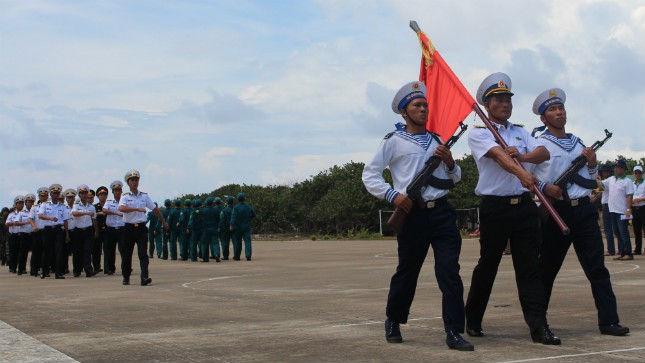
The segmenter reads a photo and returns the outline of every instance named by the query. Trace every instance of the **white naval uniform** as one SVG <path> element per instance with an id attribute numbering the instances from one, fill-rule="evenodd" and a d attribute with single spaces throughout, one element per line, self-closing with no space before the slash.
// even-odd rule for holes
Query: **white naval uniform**
<path id="1" fill-rule="evenodd" d="M 496 141 L 492 133 L 487 128 L 477 127 L 469 131 L 468 142 L 477 166 L 479 174 L 479 179 L 474 193 L 479 196 L 487 195 L 500 196 L 510 196 L 520 195 L 528 191 L 516 176 L 506 171 L 492 158 L 484 156 L 494 147 L 499 146 Z M 507 122 L 506 126 L 493 123 L 501 136 L 508 146 L 515 147 L 522 155 L 533 151 L 538 147 L 542 145 L 523 128 L 520 126 Z M 535 164 L 529 163 L 521 163 L 528 172 L 533 172 Z"/>
<path id="2" fill-rule="evenodd" d="M 537 140 L 545 147 L 546 147 L 550 154 L 550 159 L 542 163 L 535 166 L 534 173 L 538 180 L 547 184 L 551 184 L 572 165 L 572 161 L 582 154 L 582 152 L 585 147 L 581 140 L 574 135 L 568 134 L 567 139 L 560 139 L 545 131 Z M 567 186 L 568 195 L 570 199 L 578 199 L 591 195 L 591 189 L 586 189 L 574 183 Z M 595 180 L 598 174 L 597 168 L 584 167 L 579 170 L 578 174 L 584 178 Z"/>
<path id="3" fill-rule="evenodd" d="M 426 162 L 434 153 L 439 144 L 429 132 L 419 135 L 411 135 L 405 131 L 405 125 L 400 123 L 396 125 L 397 130 L 389 134 L 384 138 L 372 160 L 366 164 L 362 176 L 365 187 L 375 197 L 393 202 L 398 194 L 407 195 L 406 189 L 415 177 L 423 168 Z M 449 170 L 445 163 L 441 162 L 438 168 L 433 172 L 434 176 L 440 179 L 451 179 L 455 184 L 461 180 L 461 169 L 456 163 L 453 170 Z M 445 195 L 450 191 L 427 186 L 422 192 L 423 201 L 437 200 Z M 386 183 L 383 177 L 384 168 L 389 168 L 393 178 L 393 187 Z"/>
<path id="4" fill-rule="evenodd" d="M 84 229 L 93 226 L 92 220 L 96 218 L 96 209 L 92 204 L 88 203 L 84 205 L 81 202 L 74 204 L 71 213 L 78 212 L 91 212 L 93 215 L 73 216 L 75 228 Z"/>
<path id="5" fill-rule="evenodd" d="M 140 191 L 136 196 L 130 192 L 124 193 L 121 197 L 119 204 L 119 206 L 126 206 L 132 208 L 147 208 L 153 210 L 156 206 L 147 193 L 146 193 Z M 145 224 L 147 221 L 147 212 L 131 212 L 127 213 L 123 213 L 123 223 L 137 224 L 141 223 Z"/>
<path id="6" fill-rule="evenodd" d="M 109 214 L 106 217 L 106 224 L 108 227 L 117 228 L 124 226 L 123 217 L 119 215 Z M 120 213 L 118 209 L 119 205 L 119 202 L 115 200 L 107 200 L 104 205 L 102 209 L 113 212 Z"/>

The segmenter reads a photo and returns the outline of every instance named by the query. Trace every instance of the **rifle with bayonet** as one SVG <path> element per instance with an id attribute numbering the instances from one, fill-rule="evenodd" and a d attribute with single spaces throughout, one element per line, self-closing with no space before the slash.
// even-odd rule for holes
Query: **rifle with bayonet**
<path id="1" fill-rule="evenodd" d="M 432 175 L 442 161 L 439 157 L 432 155 L 425 163 L 424 167 L 415 177 L 406 189 L 407 196 L 418 206 L 422 206 L 424 203 L 422 192 L 425 187 L 429 185 L 439 189 L 448 190 L 454 188 L 454 182 L 450 179 L 440 179 Z M 402 208 L 397 207 L 394 212 L 386 223 L 398 233 L 401 233 L 406 220 L 407 214 Z M 443 145 L 450 149 L 453 146 L 466 130 L 468 126 L 460 122 L 459 124 L 460 130 L 457 134 L 453 136 Z"/>
<path id="2" fill-rule="evenodd" d="M 596 179 L 588 179 L 581 176 L 579 172 L 587 163 L 586 157 L 582 154 L 572 161 L 572 165 L 561 175 L 555 180 L 553 184 L 558 186 L 562 191 L 563 199 L 568 203 L 570 200 L 567 190 L 567 186 L 574 183 L 586 189 L 596 189 L 598 186 Z M 595 152 L 599 149 L 612 137 L 612 133 L 605 129 L 604 131 L 606 136 L 603 140 L 595 142 L 591 147 Z"/>

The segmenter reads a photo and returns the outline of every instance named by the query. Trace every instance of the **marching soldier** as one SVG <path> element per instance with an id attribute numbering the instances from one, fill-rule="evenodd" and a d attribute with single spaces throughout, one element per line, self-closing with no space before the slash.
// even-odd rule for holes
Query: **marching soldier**
<path id="1" fill-rule="evenodd" d="M 211 249 L 212 257 L 217 261 L 215 262 L 220 262 L 220 255 L 221 257 L 220 248 L 220 232 L 219 228 L 220 220 L 220 216 L 222 208 L 222 201 L 220 197 L 215 197 L 214 200 L 215 206 L 213 207 L 214 213 L 215 233 L 213 234 L 213 238 L 211 241 Z"/>
<path id="2" fill-rule="evenodd" d="M 552 158 L 535 167 L 534 174 L 541 182 L 540 187 L 546 195 L 555 200 L 554 207 L 570 229 L 570 234 L 565 236 L 552 218 L 542 223 L 542 250 L 540 256 L 540 269 L 544 285 L 547 307 L 549 303 L 555 279 L 562 265 L 571 244 L 573 244 L 577 257 L 591 285 L 593 296 L 598 313 L 599 327 L 602 334 L 620 336 L 628 334 L 630 329 L 619 325 L 616 300 L 610 280 L 610 275 L 604 264 L 602 235 L 598 223 L 598 210 L 590 201 L 591 190 L 575 183 L 567 186 L 565 192 L 552 183 L 567 170 L 578 156 L 583 155 L 588 165 L 577 173 L 583 178 L 594 181 L 598 175 L 596 153 L 592 148 L 584 146 L 583 141 L 574 135 L 566 133 L 567 114 L 565 107 L 566 96 L 563 90 L 556 88 L 543 91 L 534 101 L 533 111 L 546 126 L 546 131 L 538 139 L 547 148 Z M 564 192 L 569 197 L 563 199 Z"/>
<path id="3" fill-rule="evenodd" d="M 123 285 L 129 285 L 131 272 L 132 254 L 136 243 L 141 271 L 141 286 L 149 285 L 153 280 L 149 276 L 148 266 L 149 262 L 146 246 L 147 241 L 146 214 L 146 208 L 151 209 L 156 216 L 162 221 L 163 228 L 167 229 L 168 225 L 155 204 L 147 194 L 139 191 L 138 187 L 140 178 L 140 173 L 135 170 L 130 170 L 125 175 L 124 179 L 131 191 L 123 195 L 119 203 L 119 211 L 123 213 L 123 220 L 125 224 L 123 239 L 123 248 L 121 249 Z"/>
<path id="4" fill-rule="evenodd" d="M 9 229 L 9 255 L 8 259 L 9 271 L 11 273 L 17 273 L 17 275 L 22 275 L 27 268 L 19 265 L 22 263 L 22 257 L 24 246 L 26 245 L 27 235 L 25 232 L 25 227 L 29 222 L 28 214 L 24 212 L 25 196 L 19 195 L 14 198 L 13 211 L 9 214 L 6 225 Z"/>
<path id="5" fill-rule="evenodd" d="M 19 268 L 18 273 L 21 274 L 26 273 L 26 266 L 29 252 L 31 249 L 33 244 L 34 234 L 38 228 L 32 217 L 33 212 L 35 211 L 34 206 L 36 196 L 32 193 L 25 195 L 25 207 L 23 210 L 23 220 L 28 223 L 22 226 L 24 235 L 20 246 L 19 255 Z M 30 275 L 32 274 L 30 270 Z"/>
<path id="6" fill-rule="evenodd" d="M 231 239 L 232 233 L 230 229 L 230 222 L 233 209 L 234 198 L 231 196 L 226 196 L 226 206 L 221 210 L 220 217 L 219 227 L 220 233 L 220 239 L 222 246 L 222 260 L 229 260 L 229 247 Z"/>
<path id="7" fill-rule="evenodd" d="M 69 254 L 72 254 L 72 268 L 73 276 L 76 277 L 80 276 L 80 272 L 83 267 L 83 241 L 78 238 L 79 236 L 76 232 L 76 222 L 75 217 L 72 213 L 72 210 L 76 201 L 77 191 L 73 189 L 66 189 L 63 193 L 67 204 L 66 207 L 67 212 L 70 216 L 65 228 L 68 242 L 65 246 L 66 247 L 65 268 L 65 273 L 68 273 Z"/>
<path id="8" fill-rule="evenodd" d="M 397 235 L 398 251 L 398 265 L 391 279 L 386 308 L 385 337 L 389 343 L 403 343 L 399 324 L 406 324 L 415 293 L 418 278 L 430 245 L 434 250 L 436 278 L 442 293 L 442 315 L 448 348 L 471 352 L 475 347 L 461 336 L 464 330 L 463 284 L 459 272 L 459 258 L 462 241 L 456 223 L 456 212 L 446 199 L 448 191 L 429 185 L 424 189 L 422 205 L 413 202 L 405 193 L 407 187 L 423 168 L 427 160 L 433 155 L 441 159 L 440 166 L 433 172 L 436 177 L 457 182 L 461 180 L 461 170 L 455 162 L 449 149 L 444 146 L 438 135 L 427 132 L 428 105 L 425 85 L 420 82 L 409 82 L 396 93 L 392 103 L 392 111 L 401 116 L 406 121 L 395 124 L 395 131 L 386 135 L 373 158 L 364 168 L 362 179 L 367 190 L 379 199 L 385 199 L 406 212 L 407 218 L 403 231 Z M 389 185 L 383 177 L 384 168 L 390 168 L 394 186 Z M 234 210 L 232 224 L 237 216 Z"/>
<path id="9" fill-rule="evenodd" d="M 66 235 L 66 230 L 67 222 L 70 217 L 64 205 L 60 203 L 60 196 L 62 189 L 61 184 L 52 184 L 49 188 L 49 193 L 51 197 L 51 201 L 40 206 L 38 218 L 45 220 L 44 235 L 43 262 L 43 270 L 41 275 L 41 279 L 49 277 L 50 267 L 54 259 L 55 279 L 64 279 L 66 253 L 65 246 L 68 241 L 68 235 Z M 53 248 L 53 259 L 51 252 Z"/>
<path id="10" fill-rule="evenodd" d="M 120 252 L 123 245 L 123 232 L 124 226 L 123 217 L 123 213 L 119 211 L 119 205 L 122 194 L 122 182 L 118 181 L 114 181 L 110 184 L 110 188 L 114 197 L 114 200 L 107 200 L 102 209 L 103 213 L 106 215 L 107 237 L 104 247 L 104 274 L 112 275 L 116 272 L 115 259 L 117 245 Z"/>
<path id="11" fill-rule="evenodd" d="M 180 227 L 179 219 L 182 211 L 180 207 L 181 207 L 181 201 L 177 198 L 174 203 L 175 207 L 169 211 L 168 217 L 169 231 L 170 236 L 168 246 L 171 261 L 172 260 L 177 260 L 177 246 L 182 235 Z"/>
<path id="12" fill-rule="evenodd" d="M 184 202 L 184 207 L 180 213 L 178 221 L 179 225 L 180 233 L 179 249 L 180 259 L 183 261 L 187 261 L 188 259 L 190 236 L 188 228 L 188 223 L 191 215 L 193 211 L 192 206 L 192 200 L 186 199 Z"/>
<path id="13" fill-rule="evenodd" d="M 245 194 L 241 192 L 237 194 L 238 203 L 233 209 L 230 222 L 230 228 L 232 232 L 234 249 L 234 260 L 240 260 L 242 245 L 243 241 L 246 260 L 251 262 L 252 255 L 251 226 L 252 220 L 256 217 L 254 209 L 252 207 L 245 203 Z"/>
<path id="14" fill-rule="evenodd" d="M 485 128 L 476 128 L 469 133 L 468 141 L 479 172 L 479 179 L 474 193 L 482 198 L 480 209 L 480 258 L 474 270 L 465 308 L 466 314 L 466 331 L 470 336 L 483 337 L 482 322 L 503 252 L 510 239 L 519 297 L 525 319 L 534 342 L 550 345 L 559 345 L 562 341 L 552 333 L 547 323 L 544 288 L 538 269 L 538 258 L 540 251 L 538 209 L 530 195 L 536 179 L 529 171 L 537 164 L 549 159 L 549 152 L 523 128 L 508 121 L 512 113 L 511 79 L 505 73 L 496 73 L 487 77 L 481 84 L 477 93 L 477 100 L 486 110 L 491 121 L 508 145 L 506 151 L 500 147 L 490 131 Z M 517 165 L 511 158 L 516 158 L 525 165 L 526 170 Z"/>
<path id="15" fill-rule="evenodd" d="M 101 258 L 104 246 L 106 242 L 108 233 L 107 234 L 106 215 L 102 210 L 106 202 L 108 195 L 108 189 L 104 186 L 100 186 L 96 192 L 99 202 L 94 205 L 96 212 L 96 220 L 98 228 L 98 238 L 94 239 L 92 254 L 92 263 L 94 272 L 99 273 L 104 271 L 101 267 Z"/>
<path id="16" fill-rule="evenodd" d="M 154 258 L 155 247 L 157 251 L 157 257 L 160 258 L 161 256 L 162 249 L 161 245 L 162 241 L 161 236 L 161 229 L 160 220 L 156 217 L 152 211 L 147 212 L 148 230 L 148 243 L 149 241 L 148 252 L 149 258 Z M 159 207 L 155 201 L 155 208 Z"/>
<path id="17" fill-rule="evenodd" d="M 32 252 L 30 260 L 30 274 L 33 276 L 38 276 L 38 273 L 42 266 L 43 254 L 43 230 L 45 225 L 45 221 L 38 218 L 38 216 L 41 206 L 45 204 L 49 196 L 48 188 L 42 187 L 37 190 L 38 198 L 38 203 L 31 208 L 30 217 L 34 222 L 36 227 L 33 233 L 33 236 L 31 250 Z"/>
<path id="18" fill-rule="evenodd" d="M 168 250 L 169 246 L 168 245 L 170 237 L 170 229 L 167 230 L 162 228 L 161 221 L 158 220 L 158 225 L 156 229 L 161 232 L 162 236 L 162 245 L 160 250 L 158 247 L 158 254 L 161 254 L 160 258 L 167 260 L 168 258 Z M 168 222 L 171 209 L 172 209 L 172 202 L 167 198 L 164 202 L 164 208 L 161 213 L 165 220 L 169 223 L 170 228 L 170 222 Z"/>
<path id="19" fill-rule="evenodd" d="M 198 261 L 198 255 L 201 257 L 201 253 L 198 254 L 198 250 L 198 246 L 201 240 L 203 233 L 203 218 L 201 208 L 202 203 L 201 199 L 198 198 L 193 200 L 194 209 L 191 213 L 189 219 L 186 232 L 190 237 L 189 255 L 192 262 Z"/>
<path id="20" fill-rule="evenodd" d="M 206 206 L 202 208 L 204 229 L 201 241 L 202 260 L 205 262 L 209 262 L 209 257 L 215 259 L 217 263 L 220 262 L 219 254 L 220 256 L 217 233 L 219 218 L 219 210 L 213 204 L 214 200 L 211 196 L 206 199 Z"/>
<path id="21" fill-rule="evenodd" d="M 80 198 L 80 202 L 75 204 L 72 209 L 72 214 L 74 218 L 75 231 L 77 243 L 77 247 L 74 252 L 74 261 L 79 261 L 78 265 L 81 266 L 81 262 L 87 278 L 94 276 L 97 272 L 93 270 L 92 261 L 92 254 L 94 247 L 94 240 L 98 238 L 98 226 L 96 218 L 96 209 L 89 201 L 88 195 L 90 190 L 87 185 L 82 184 L 77 188 L 77 192 Z M 80 270 L 75 263 L 74 270 L 74 277 L 80 276 Z M 77 257 L 77 253 L 81 255 Z"/>

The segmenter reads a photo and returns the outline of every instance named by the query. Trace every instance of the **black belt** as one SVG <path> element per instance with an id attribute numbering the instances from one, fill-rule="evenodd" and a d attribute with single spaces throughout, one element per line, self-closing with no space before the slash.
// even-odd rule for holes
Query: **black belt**
<path id="1" fill-rule="evenodd" d="M 422 205 L 414 204 L 418 207 L 422 209 L 430 209 L 442 206 L 447 204 L 447 197 L 445 196 L 435 200 L 425 201 L 424 201 Z"/>
<path id="2" fill-rule="evenodd" d="M 145 227 L 145 223 L 147 222 L 143 222 L 139 223 L 125 223 L 125 225 L 131 228 L 138 228 Z"/>
<path id="3" fill-rule="evenodd" d="M 81 228 L 74 228 L 80 231 L 84 231 L 88 230 L 92 228 L 91 226 L 87 226 L 89 227 Z"/>
<path id="4" fill-rule="evenodd" d="M 45 230 L 50 229 L 62 229 L 63 227 L 63 225 L 56 225 L 52 226 L 45 226 L 44 228 Z"/>
<path id="5" fill-rule="evenodd" d="M 123 226 L 119 226 L 115 227 L 108 226 L 109 229 L 118 230 L 122 228 L 123 228 Z"/>
<path id="6" fill-rule="evenodd" d="M 511 205 L 515 205 L 520 204 L 521 201 L 531 200 L 530 193 L 526 192 L 520 195 L 505 196 L 483 195 L 481 199 L 493 201 L 497 203 Z"/>
<path id="7" fill-rule="evenodd" d="M 632 209 L 637 210 L 640 208 L 641 208 L 645 207 L 645 206 L 632 206 Z"/>
<path id="8" fill-rule="evenodd" d="M 563 200 L 559 200 L 554 203 L 557 205 L 565 205 L 574 207 L 589 204 L 591 199 L 587 196 L 584 197 L 576 199 L 570 199 L 569 203 Z"/>

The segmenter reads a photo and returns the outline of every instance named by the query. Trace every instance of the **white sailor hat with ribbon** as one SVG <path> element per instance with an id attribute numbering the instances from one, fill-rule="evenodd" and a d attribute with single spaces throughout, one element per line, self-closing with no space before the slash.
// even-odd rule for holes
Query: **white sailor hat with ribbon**
<path id="1" fill-rule="evenodd" d="M 566 94 L 562 89 L 558 88 L 551 88 L 541 93 L 534 101 L 532 111 L 537 115 L 542 115 L 550 106 L 564 104 L 566 100 Z"/>
<path id="2" fill-rule="evenodd" d="M 515 95 L 511 91 L 512 83 L 510 77 L 506 74 L 501 72 L 497 72 L 492 74 L 485 78 L 479 87 L 476 95 L 476 99 L 479 104 L 482 105 L 486 102 L 488 97 L 494 94 L 508 94 L 511 96 Z"/>
<path id="3" fill-rule="evenodd" d="M 393 112 L 397 114 L 401 114 L 401 112 L 410 101 L 417 98 L 426 98 L 426 87 L 424 83 L 419 81 L 413 81 L 403 86 L 396 94 L 392 102 L 392 108 Z"/>

